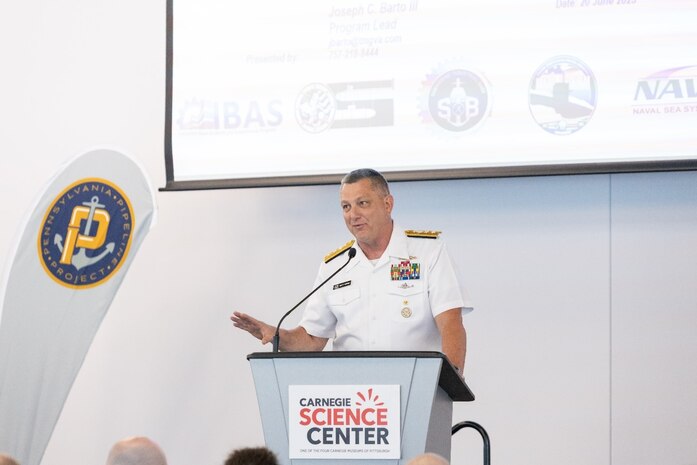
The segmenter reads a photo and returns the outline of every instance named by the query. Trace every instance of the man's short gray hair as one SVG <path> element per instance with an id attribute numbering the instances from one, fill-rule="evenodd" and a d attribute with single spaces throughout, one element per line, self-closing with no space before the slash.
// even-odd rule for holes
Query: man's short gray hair
<path id="1" fill-rule="evenodd" d="M 385 195 L 389 195 L 390 193 L 387 181 L 381 173 L 373 169 L 367 168 L 354 170 L 345 175 L 341 182 L 342 186 L 346 184 L 352 184 L 367 178 L 372 184 L 373 188 L 381 192 Z"/>

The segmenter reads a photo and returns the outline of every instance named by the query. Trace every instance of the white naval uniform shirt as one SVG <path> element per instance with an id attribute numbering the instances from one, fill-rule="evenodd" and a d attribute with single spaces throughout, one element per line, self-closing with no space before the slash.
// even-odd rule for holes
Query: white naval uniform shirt
<path id="1" fill-rule="evenodd" d="M 463 313 L 472 310 L 471 305 L 465 300 L 444 243 L 441 239 L 407 237 L 402 229 L 395 224 L 388 248 L 374 266 L 355 243 L 356 255 L 349 265 L 311 297 L 304 312 L 300 325 L 311 335 L 333 339 L 333 349 L 342 351 L 355 350 L 392 350 L 441 351 L 441 338 L 434 319 L 438 314 L 453 308 L 463 308 Z M 320 266 L 315 287 L 345 263 L 349 255 L 345 253 Z M 407 261 L 409 265 L 418 265 L 418 278 L 392 280 L 391 267 Z"/>

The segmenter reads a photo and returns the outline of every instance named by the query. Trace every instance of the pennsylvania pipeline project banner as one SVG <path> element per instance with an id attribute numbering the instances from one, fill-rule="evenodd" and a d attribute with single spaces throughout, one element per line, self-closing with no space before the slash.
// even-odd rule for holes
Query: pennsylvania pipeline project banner
<path id="1" fill-rule="evenodd" d="M 289 459 L 401 459 L 400 385 L 289 385 Z"/>
<path id="2" fill-rule="evenodd" d="M 141 243 L 155 219 L 156 207 L 152 188 L 143 170 L 131 159 L 116 151 L 100 149 L 88 152 L 74 159 L 51 180 L 30 214 L 16 248 L 14 257 L 5 270 L 5 287 L 0 289 L 1 306 L 0 323 L 0 450 L 13 456 L 23 465 L 36 465 L 40 462 L 69 392 L 95 335 Z"/>

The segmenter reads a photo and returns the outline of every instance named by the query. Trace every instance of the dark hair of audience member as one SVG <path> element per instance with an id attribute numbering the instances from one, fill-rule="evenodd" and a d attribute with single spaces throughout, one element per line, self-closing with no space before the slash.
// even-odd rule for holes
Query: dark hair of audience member
<path id="1" fill-rule="evenodd" d="M 274 453 L 265 447 L 256 447 L 254 448 L 243 448 L 233 451 L 228 457 L 224 465 L 279 465 L 278 461 Z"/>

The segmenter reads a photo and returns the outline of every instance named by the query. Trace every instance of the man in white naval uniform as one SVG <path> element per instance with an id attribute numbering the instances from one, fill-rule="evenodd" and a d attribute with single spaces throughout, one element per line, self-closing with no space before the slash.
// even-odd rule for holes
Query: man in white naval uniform
<path id="1" fill-rule="evenodd" d="M 280 349 L 286 351 L 320 351 L 332 337 L 334 350 L 431 350 L 443 352 L 462 374 L 466 350 L 466 335 L 461 316 L 472 308 L 464 298 L 444 244 L 436 232 L 404 231 L 394 224 L 391 215 L 394 199 L 383 176 L 372 169 L 360 169 L 347 174 L 341 182 L 340 201 L 345 223 L 355 239 L 325 258 L 315 284 L 320 283 L 346 262 L 342 259 L 346 251 L 357 244 L 356 256 L 349 265 L 311 297 L 298 327 L 280 332 Z M 247 331 L 265 344 L 273 339 L 275 327 L 240 312 L 234 312 L 231 318 L 235 326 Z"/>

